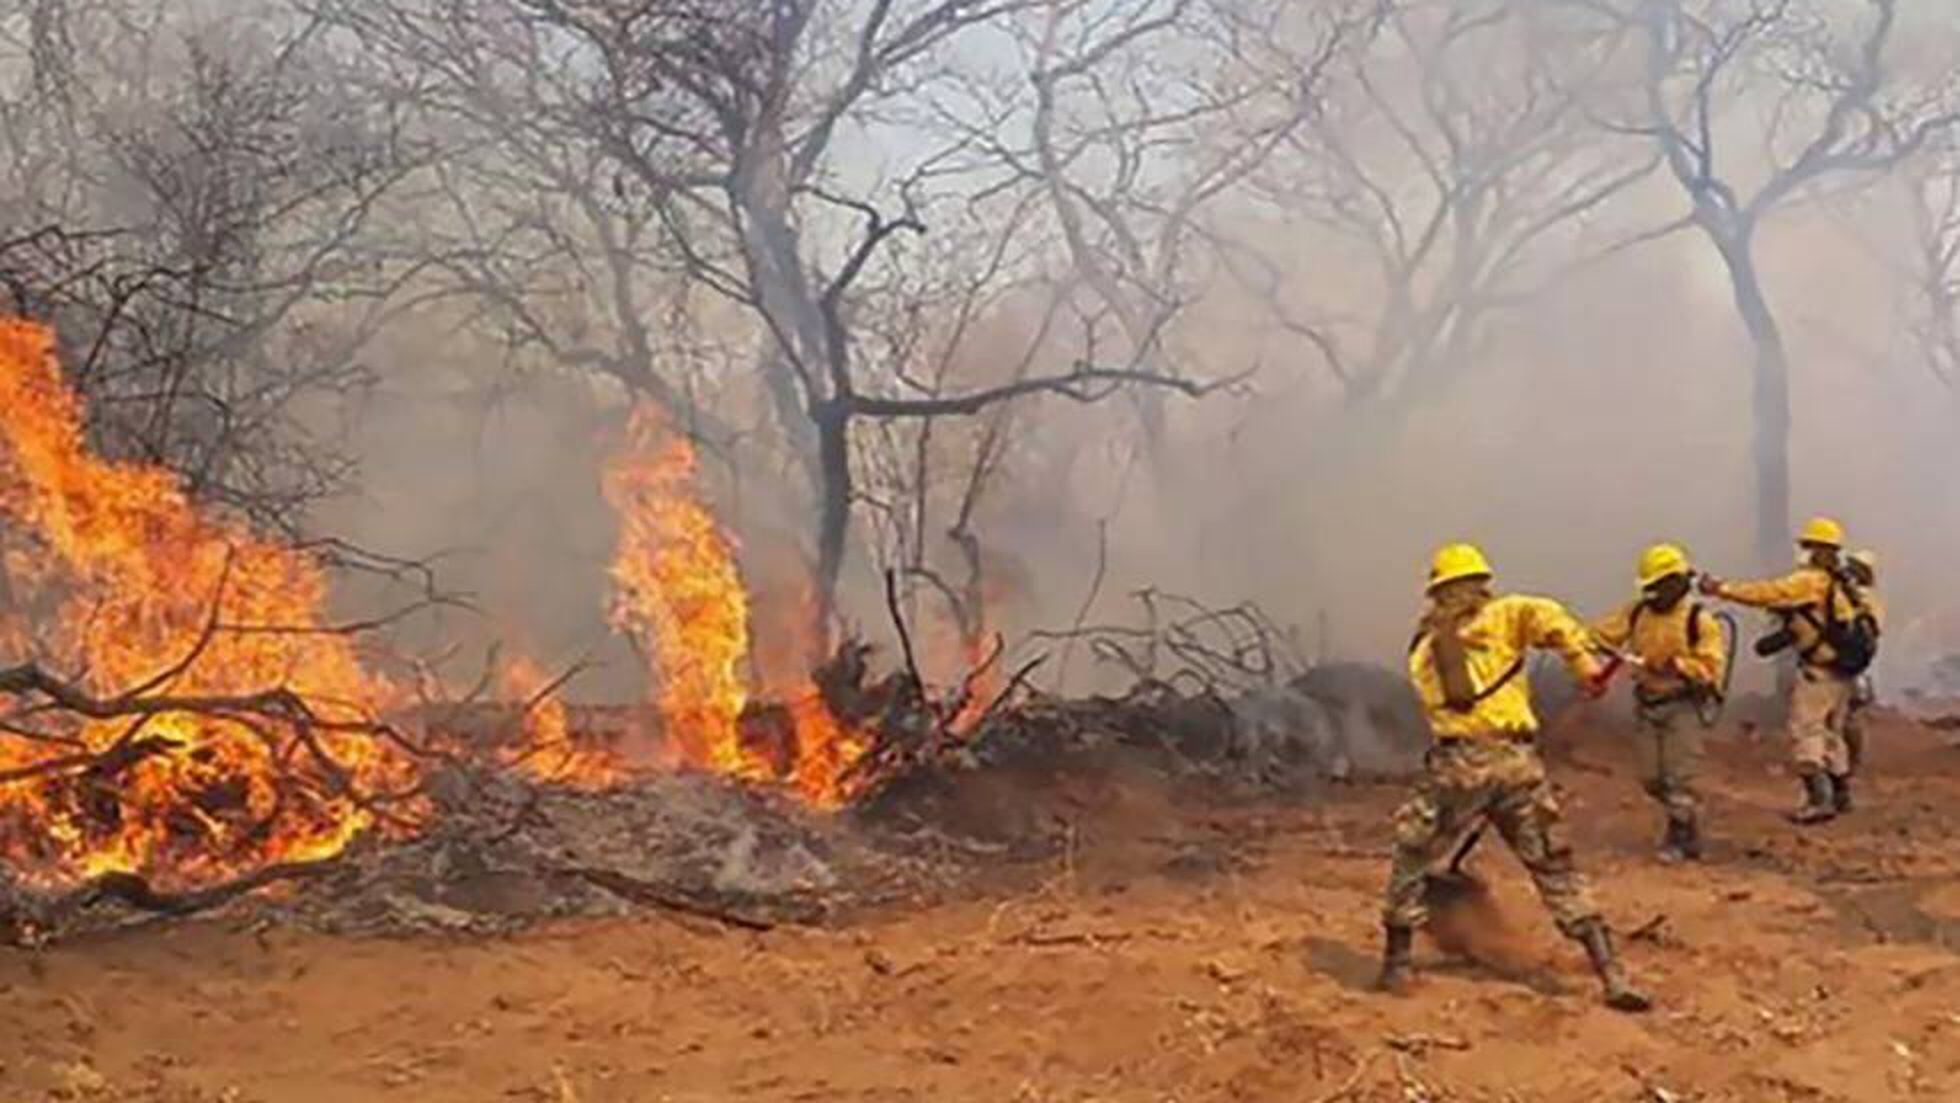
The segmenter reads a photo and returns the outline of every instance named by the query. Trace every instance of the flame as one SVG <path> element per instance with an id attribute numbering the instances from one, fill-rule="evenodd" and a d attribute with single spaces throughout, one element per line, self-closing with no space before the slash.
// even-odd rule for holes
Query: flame
<path id="1" fill-rule="evenodd" d="M 866 752 L 866 741 L 838 721 L 806 676 L 787 696 L 794 729 L 795 761 L 782 777 L 763 753 L 744 745 L 741 722 L 752 695 L 742 672 L 751 648 L 748 596 L 735 562 L 733 543 L 698 497 L 696 456 L 685 438 L 668 427 L 658 409 L 644 404 L 632 412 L 625 447 L 609 466 L 605 486 L 607 498 L 621 514 L 621 535 L 612 568 L 616 589 L 611 623 L 648 644 L 664 726 L 685 764 L 753 782 L 784 782 L 810 804 L 830 809 L 849 798 L 849 767 Z"/>
<path id="2" fill-rule="evenodd" d="M 542 782 L 584 790 L 599 791 L 617 787 L 630 781 L 630 771 L 609 749 L 581 746 L 571 733 L 566 704 L 550 685 L 542 669 L 530 659 L 518 656 L 505 671 L 504 681 L 512 696 L 525 706 L 522 727 L 522 740 L 510 764 Z"/>
<path id="3" fill-rule="evenodd" d="M 371 794 L 404 790 L 414 777 L 413 761 L 365 726 L 394 695 L 389 685 L 363 670 L 348 637 L 325 630 L 325 577 L 317 561 L 192 507 L 176 477 L 159 467 L 101 459 L 85 444 L 80 401 L 60 377 L 49 329 L 0 319 L 0 531 L 10 541 L 4 579 L 16 599 L 0 616 L 15 619 L 0 635 L 13 648 L 37 637 L 60 649 L 49 661 L 98 696 L 121 694 L 183 665 L 157 692 L 178 696 L 238 696 L 284 687 L 312 706 L 322 724 L 280 728 L 183 711 L 135 719 L 78 720 L 55 733 L 62 745 L 0 732 L 0 776 L 29 771 L 81 750 L 96 755 L 140 738 L 152 753 L 108 777 L 62 770 L 0 784 L 0 859 L 29 881 L 57 886 L 111 871 L 136 872 L 161 885 L 195 884 L 264 864 L 331 857 L 377 820 L 374 812 L 349 791 Z M 23 592 L 49 606 L 50 623 L 22 626 Z"/>
<path id="4" fill-rule="evenodd" d="M 855 790 L 848 770 L 870 749 L 862 735 L 839 722 L 813 685 L 791 697 L 789 708 L 794 725 L 797 760 L 792 782 L 802 798 L 817 808 L 833 809 L 845 803 Z"/>
<path id="5" fill-rule="evenodd" d="M 607 499 L 622 515 L 621 540 L 611 569 L 616 588 L 611 620 L 615 627 L 651 644 L 650 661 L 662 685 L 657 702 L 670 732 L 687 763 L 750 780 L 768 778 L 768 765 L 741 745 L 739 722 L 749 694 L 739 670 L 749 649 L 747 598 L 734 562 L 732 546 L 709 512 L 693 496 L 696 458 L 684 439 L 665 430 L 655 410 L 641 406 L 631 418 L 627 450 L 610 466 L 605 485 Z"/>
<path id="6" fill-rule="evenodd" d="M 1003 686 L 992 613 L 996 597 L 992 586 L 969 586 L 962 602 L 949 602 L 946 608 L 931 607 L 937 614 L 924 618 L 923 663 L 959 688 L 941 704 L 945 733 L 953 739 L 964 740 L 972 735 Z"/>
<path id="7" fill-rule="evenodd" d="M 992 655 L 986 639 L 985 620 L 983 611 L 981 631 L 962 639 L 960 646 L 967 673 L 962 688 L 962 698 L 956 711 L 947 724 L 948 733 L 958 739 L 965 739 L 973 734 L 1002 688 L 1002 679 L 998 664 L 999 655 Z"/>

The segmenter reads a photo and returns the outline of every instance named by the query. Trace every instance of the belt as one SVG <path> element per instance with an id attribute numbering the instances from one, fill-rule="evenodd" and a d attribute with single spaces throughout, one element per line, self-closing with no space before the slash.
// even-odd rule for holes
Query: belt
<path id="1" fill-rule="evenodd" d="M 1692 687 L 1668 693 L 1651 696 L 1636 689 L 1635 698 L 1638 706 L 1645 709 L 1653 709 L 1694 700 L 1701 695 L 1701 690 Z"/>
<path id="2" fill-rule="evenodd" d="M 1534 743 L 1537 735 L 1536 731 L 1497 731 L 1484 733 L 1435 735 L 1435 743 L 1439 746 L 1463 745 L 1486 742 L 1496 742 L 1523 745 L 1530 745 Z"/>

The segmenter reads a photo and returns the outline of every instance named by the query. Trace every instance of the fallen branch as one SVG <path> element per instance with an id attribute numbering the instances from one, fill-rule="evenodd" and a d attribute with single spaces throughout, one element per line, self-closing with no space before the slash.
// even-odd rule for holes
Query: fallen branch
<path id="1" fill-rule="evenodd" d="M 637 904 L 655 907 L 698 918 L 708 919 L 733 928 L 755 932 L 767 932 L 775 929 L 778 924 L 679 894 L 669 888 L 627 876 L 616 871 L 589 867 L 569 867 L 550 871 L 582 879 L 621 898 Z"/>
<path id="2" fill-rule="evenodd" d="M 1314 1103 L 1339 1103 L 1343 1100 L 1349 1099 L 1360 1085 L 1363 1078 L 1385 1051 L 1370 1052 L 1364 1059 L 1357 1062 L 1355 1069 L 1346 1081 L 1332 1092 L 1321 1097 Z"/>
<path id="3" fill-rule="evenodd" d="M 0 912 L 0 922 L 13 931 L 17 940 L 32 933 L 33 929 L 111 900 L 141 911 L 177 918 L 209 910 L 276 883 L 322 877 L 340 870 L 343 864 L 338 857 L 316 861 L 273 864 L 233 880 L 195 890 L 178 893 L 157 891 L 143 875 L 125 871 L 103 874 L 57 896 L 43 900 L 28 894 L 26 905 Z"/>
<path id="4" fill-rule="evenodd" d="M 81 906 L 88 906 L 105 899 L 112 898 L 144 911 L 175 916 L 182 916 L 216 907 L 238 897 L 279 882 L 322 877 L 337 871 L 343 865 L 337 858 L 317 861 L 273 864 L 226 883 L 182 893 L 166 893 L 155 891 L 143 877 L 132 873 L 113 873 L 104 875 L 87 887 L 88 894 Z"/>
<path id="5" fill-rule="evenodd" d="M 1384 1041 L 1392 1050 L 1419 1056 L 1431 1050 L 1467 1051 L 1472 1047 L 1467 1040 L 1451 1036 L 1440 1036 L 1419 1033 L 1404 1035 L 1391 1035 Z"/>
<path id="6" fill-rule="evenodd" d="M 1666 913 L 1656 915 L 1627 934 L 1628 941 L 1661 941 L 1666 926 L 1669 920 Z"/>
<path id="7" fill-rule="evenodd" d="M 1096 946 L 1128 941 L 1134 936 L 1125 932 L 1098 933 L 1094 932 L 1057 932 L 1051 933 L 1030 931 L 1004 939 L 1002 943 L 1035 947 L 1052 947 L 1074 945 Z"/>

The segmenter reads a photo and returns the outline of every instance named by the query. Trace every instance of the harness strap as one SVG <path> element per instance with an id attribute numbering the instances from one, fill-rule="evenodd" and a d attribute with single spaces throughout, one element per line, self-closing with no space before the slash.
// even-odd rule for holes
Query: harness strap
<path id="1" fill-rule="evenodd" d="M 1498 678 L 1474 694 L 1465 709 L 1481 703 L 1500 690 L 1525 670 L 1527 663 L 1526 656 L 1521 654 Z M 1409 655 L 1413 655 L 1429 637 L 1428 631 L 1417 631 L 1409 646 Z"/>

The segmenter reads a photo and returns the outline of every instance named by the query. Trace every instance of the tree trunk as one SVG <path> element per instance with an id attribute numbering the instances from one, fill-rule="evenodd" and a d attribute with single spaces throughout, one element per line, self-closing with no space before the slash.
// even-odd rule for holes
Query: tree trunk
<path id="1" fill-rule="evenodd" d="M 1756 470 L 1755 519 L 1755 549 L 1764 570 L 1775 570 L 1787 564 L 1790 544 L 1791 493 L 1789 463 L 1791 419 L 1787 351 L 1781 331 L 1767 301 L 1753 257 L 1753 227 L 1746 227 L 1718 243 L 1730 277 L 1737 309 L 1755 347 L 1752 383 L 1752 454 Z"/>
<path id="2" fill-rule="evenodd" d="M 849 436 L 851 413 L 846 405 L 833 401 L 818 407 L 812 414 L 818 437 L 819 465 L 822 478 L 819 490 L 816 604 L 811 614 L 815 620 L 809 639 L 820 648 L 818 658 L 827 651 L 848 534 L 853 486 Z"/>

